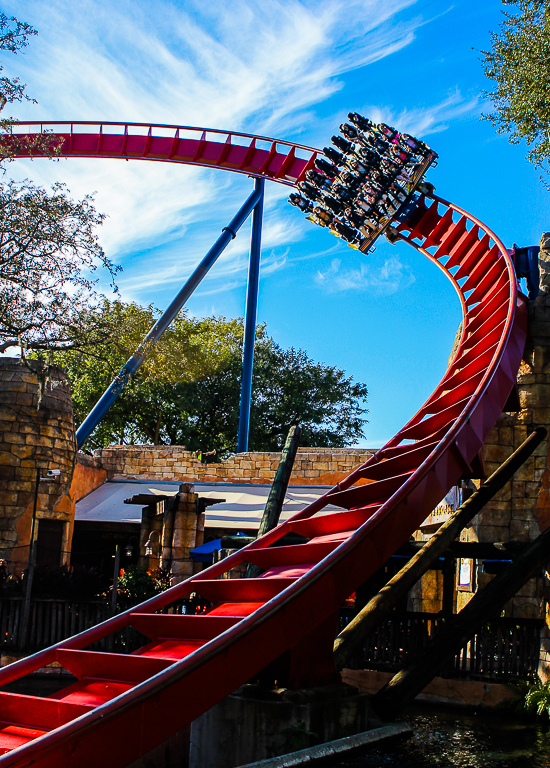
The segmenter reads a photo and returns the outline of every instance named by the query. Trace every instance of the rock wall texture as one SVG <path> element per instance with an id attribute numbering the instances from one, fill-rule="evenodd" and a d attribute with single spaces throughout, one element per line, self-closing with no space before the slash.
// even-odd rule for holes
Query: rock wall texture
<path id="1" fill-rule="evenodd" d="M 49 469 L 60 469 L 60 476 L 51 482 L 38 482 L 37 518 L 47 517 L 62 520 L 72 525 L 71 509 L 57 508 L 58 500 L 69 492 L 76 454 L 76 445 L 69 383 L 63 370 L 54 366 L 45 377 L 42 363 L 35 361 L 25 362 L 15 358 L 2 358 L 0 362 L 0 558 L 7 560 L 16 568 L 26 568 L 37 475 L 44 477 Z M 70 538 L 70 530 L 66 530 L 66 539 Z"/>
<path id="2" fill-rule="evenodd" d="M 109 478 L 142 479 L 157 481 L 167 480 L 183 482 L 219 482 L 272 484 L 280 459 L 280 453 L 249 452 L 236 454 L 221 463 L 203 464 L 182 446 L 142 446 L 112 446 L 95 451 L 95 456 L 106 471 Z M 365 462 L 375 451 L 349 448 L 337 449 L 302 448 L 298 450 L 290 481 L 290 485 L 334 485 L 346 476 L 354 468 Z"/>

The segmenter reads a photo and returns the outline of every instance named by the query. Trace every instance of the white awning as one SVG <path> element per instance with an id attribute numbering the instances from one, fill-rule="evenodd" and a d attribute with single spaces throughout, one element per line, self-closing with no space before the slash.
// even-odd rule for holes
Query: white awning
<path id="1" fill-rule="evenodd" d="M 101 522 L 140 523 L 142 506 L 125 504 L 123 500 L 139 494 L 168 495 L 178 493 L 180 483 L 160 482 L 139 482 L 109 481 L 76 503 L 75 521 Z M 268 485 L 208 484 L 194 483 L 194 490 L 201 497 L 226 499 L 223 503 L 216 504 L 206 509 L 206 526 L 212 528 L 227 528 L 237 530 L 241 528 L 254 529 L 259 527 L 270 489 Z M 285 521 L 327 492 L 328 487 L 310 486 L 288 486 L 280 521 Z M 324 512 L 341 511 L 341 509 L 333 506 L 326 506 Z"/>

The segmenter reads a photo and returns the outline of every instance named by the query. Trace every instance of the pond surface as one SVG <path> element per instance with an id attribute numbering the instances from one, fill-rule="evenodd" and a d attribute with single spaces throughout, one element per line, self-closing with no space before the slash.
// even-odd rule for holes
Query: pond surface
<path id="1" fill-rule="evenodd" d="M 466 714 L 456 710 L 444 711 L 428 708 L 410 710 L 402 719 L 407 721 L 414 730 L 414 735 L 408 740 L 390 742 L 378 749 L 369 750 L 359 757 L 330 761 L 330 768 L 436 768 L 458 767 L 468 768 L 550 768 L 550 726 L 513 718 L 506 712 Z"/>

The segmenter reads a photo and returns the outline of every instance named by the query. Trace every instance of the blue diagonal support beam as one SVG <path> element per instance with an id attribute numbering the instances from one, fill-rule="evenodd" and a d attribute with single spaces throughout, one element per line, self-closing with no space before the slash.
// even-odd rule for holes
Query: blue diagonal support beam
<path id="1" fill-rule="evenodd" d="M 149 350 L 158 340 L 200 283 L 231 240 L 235 238 L 238 231 L 263 196 L 256 183 L 255 189 L 227 226 L 223 228 L 222 233 L 159 319 L 140 344 L 136 351 L 123 367 L 76 432 L 77 446 L 80 449 L 120 394 L 132 376 L 139 368 L 145 359 Z"/>

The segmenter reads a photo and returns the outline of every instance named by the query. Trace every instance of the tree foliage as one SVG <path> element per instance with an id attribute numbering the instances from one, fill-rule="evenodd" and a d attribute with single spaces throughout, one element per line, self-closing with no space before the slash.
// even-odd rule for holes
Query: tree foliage
<path id="1" fill-rule="evenodd" d="M 19 345 L 32 350 L 55 350 L 69 345 L 83 346 L 97 343 L 102 328 L 82 324 L 82 317 L 89 304 L 97 299 L 93 287 L 92 272 L 104 267 L 113 279 L 118 268 L 105 256 L 95 230 L 105 217 L 96 211 L 89 195 L 81 201 L 73 201 L 64 185 L 56 183 L 50 192 L 27 181 L 21 182 L 4 182 L 0 184 L 0 351 Z M 14 121 L 10 118 L 0 121 L 0 160 L 12 159 L 21 149 L 30 156 L 35 152 L 55 157 L 57 150 L 56 142 L 48 134 L 35 134 L 16 138 L 13 134 Z M 0 13 L 0 52 L 17 53 L 28 44 L 28 38 L 37 33 L 30 25 Z M 0 106 L 28 98 L 19 79 L 0 76 Z M 0 75 L 4 68 L 0 62 Z"/>
<path id="2" fill-rule="evenodd" d="M 218 456 L 235 450 L 238 425 L 243 329 L 242 320 L 215 317 L 195 320 L 181 313 L 154 348 L 138 373 L 119 397 L 88 442 L 88 448 L 123 442 L 185 445 L 191 450 L 216 450 Z M 249 445 L 252 450 L 281 450 L 291 424 L 300 424 L 303 430 L 302 445 L 339 447 L 355 443 L 363 434 L 367 389 L 336 367 L 313 362 L 303 350 L 284 350 L 269 337 L 263 325 L 256 329 L 256 341 Z M 73 384 L 73 398 L 77 423 L 82 421 L 156 319 L 154 308 L 106 301 L 101 308 L 102 323 L 112 325 L 111 341 L 92 350 L 75 350 L 55 355 L 55 361 L 65 368 Z M 98 310 L 90 313 L 90 322 L 98 322 Z"/>
<path id="3" fill-rule="evenodd" d="M 491 33 L 492 48 L 482 52 L 484 73 L 494 84 L 494 89 L 483 94 L 493 102 L 494 112 L 482 116 L 492 122 L 498 132 L 508 134 L 510 143 L 518 143 L 523 140 L 532 147 L 527 156 L 528 160 L 547 171 L 550 157 L 550 0 L 503 0 L 504 5 L 515 5 L 518 10 L 517 15 L 504 11 L 504 20 L 498 33 Z"/>
<path id="4" fill-rule="evenodd" d="M 38 33 L 32 26 L 25 22 L 21 22 L 14 17 L 7 17 L 4 13 L 0 13 L 0 50 L 16 53 L 28 45 L 28 38 Z M 1 75 L 0 80 L 0 105 L 3 106 L 7 103 L 25 100 L 33 100 L 25 94 L 26 86 L 20 82 L 19 78 L 9 78 Z M 4 71 L 4 67 L 0 63 L 0 73 Z"/>
<path id="5" fill-rule="evenodd" d="M 95 229 L 103 220 L 103 215 L 97 213 L 89 196 L 80 201 L 73 201 L 63 184 L 54 184 L 51 194 L 27 181 L 21 183 L 11 182 L 0 185 L 0 343 L 4 347 L 19 344 L 29 349 L 59 349 L 68 345 L 81 346 L 96 343 L 100 327 L 83 321 L 94 293 L 90 274 L 100 266 L 106 267 L 113 279 L 117 269 L 105 255 L 99 243 Z"/>

